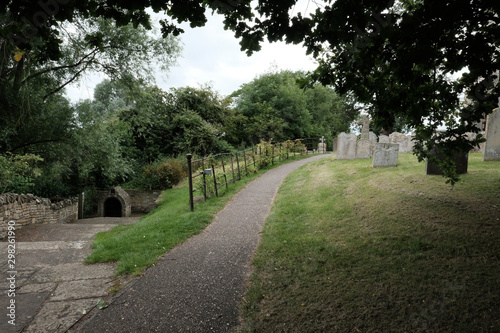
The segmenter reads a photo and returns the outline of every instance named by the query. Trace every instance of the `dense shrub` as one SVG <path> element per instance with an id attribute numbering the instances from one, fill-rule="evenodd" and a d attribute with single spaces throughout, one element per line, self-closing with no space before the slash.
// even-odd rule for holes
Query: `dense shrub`
<path id="1" fill-rule="evenodd" d="M 40 169 L 36 166 L 38 162 L 43 161 L 41 157 L 31 154 L 20 155 L 10 154 L 0 155 L 0 194 L 4 192 L 25 193 L 33 193 L 34 183 L 34 179 L 40 175 Z"/>
<path id="2" fill-rule="evenodd" d="M 142 173 L 136 183 L 138 187 L 149 190 L 161 190 L 166 189 L 178 184 L 181 180 L 187 176 L 185 163 L 178 159 L 169 158 L 167 159 L 151 163 L 143 167 Z"/>

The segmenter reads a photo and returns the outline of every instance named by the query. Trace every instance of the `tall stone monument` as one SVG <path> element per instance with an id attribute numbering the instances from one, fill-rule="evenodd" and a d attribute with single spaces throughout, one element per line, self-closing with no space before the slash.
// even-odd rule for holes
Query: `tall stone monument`
<path id="1" fill-rule="evenodd" d="M 356 123 L 362 126 L 361 130 L 361 134 L 360 139 L 370 140 L 370 135 L 369 126 L 371 122 L 371 121 L 368 116 L 369 115 L 362 115 L 362 118 Z"/>
<path id="2" fill-rule="evenodd" d="M 363 115 L 362 118 L 357 122 L 362 126 L 360 140 L 357 141 L 356 154 L 356 159 L 364 159 L 372 157 L 372 144 L 370 140 L 370 135 L 369 126 L 371 121 L 367 115 Z"/>
<path id="3" fill-rule="evenodd" d="M 486 141 L 484 145 L 483 157 L 483 161 L 500 161 L 500 108 L 496 108 L 492 113 L 487 116 L 486 122 L 486 126 L 485 135 Z"/>

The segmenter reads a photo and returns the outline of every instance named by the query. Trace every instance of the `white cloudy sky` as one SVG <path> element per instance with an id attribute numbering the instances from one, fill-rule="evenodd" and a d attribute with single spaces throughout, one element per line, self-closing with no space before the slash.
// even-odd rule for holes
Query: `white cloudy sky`
<path id="1" fill-rule="evenodd" d="M 218 16 L 210 16 L 206 25 L 201 28 L 192 29 L 184 25 L 185 33 L 181 35 L 183 50 L 178 60 L 178 65 L 166 73 L 159 73 L 156 79 L 157 86 L 167 91 L 170 87 L 183 87 L 187 86 L 198 87 L 202 85 L 209 84 L 222 95 L 229 95 L 243 84 L 249 82 L 259 75 L 268 72 L 273 66 L 278 69 L 301 70 L 309 71 L 315 68 L 314 62 L 310 56 L 306 56 L 305 49 L 298 45 L 288 45 L 284 43 L 265 43 L 260 51 L 255 53 L 249 58 L 240 48 L 239 41 L 234 37 L 232 32 L 223 30 L 222 18 Z M 67 95 L 73 102 L 82 99 L 92 98 L 93 87 L 103 79 L 93 75 L 82 79 L 78 85 L 73 85 L 67 89 Z"/>

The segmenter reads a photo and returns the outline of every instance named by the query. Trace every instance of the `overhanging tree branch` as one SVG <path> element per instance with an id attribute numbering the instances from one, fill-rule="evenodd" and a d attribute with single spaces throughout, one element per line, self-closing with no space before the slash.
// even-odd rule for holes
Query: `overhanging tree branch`
<path id="1" fill-rule="evenodd" d="M 92 60 L 95 59 L 96 53 L 97 55 L 98 49 L 96 48 L 91 51 L 91 52 L 87 54 L 83 57 L 76 63 L 68 65 L 56 66 L 48 68 L 33 74 L 27 77 L 22 80 L 22 84 L 30 80 L 40 76 L 47 73 L 65 69 L 68 69 L 75 68 L 83 64 L 87 58 L 92 57 Z M 91 61 L 87 61 L 88 64 Z"/>

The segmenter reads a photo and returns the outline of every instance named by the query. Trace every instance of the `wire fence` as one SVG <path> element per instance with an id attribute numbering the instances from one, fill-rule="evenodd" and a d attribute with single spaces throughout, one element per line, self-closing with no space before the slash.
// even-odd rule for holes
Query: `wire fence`
<path id="1" fill-rule="evenodd" d="M 223 195 L 228 188 L 230 184 L 240 180 L 245 176 L 254 173 L 263 168 L 288 159 L 293 156 L 315 153 L 316 149 L 307 149 L 314 146 L 312 142 L 318 143 L 318 138 L 309 138 L 307 139 L 298 139 L 293 141 L 289 140 L 283 143 L 273 144 L 264 141 L 259 144 L 248 149 L 231 153 L 224 153 L 201 158 L 194 160 L 192 154 L 187 154 L 190 198 L 190 209 L 194 212 L 194 204 L 195 200 L 206 200 L 212 197 L 217 197 Z"/>

